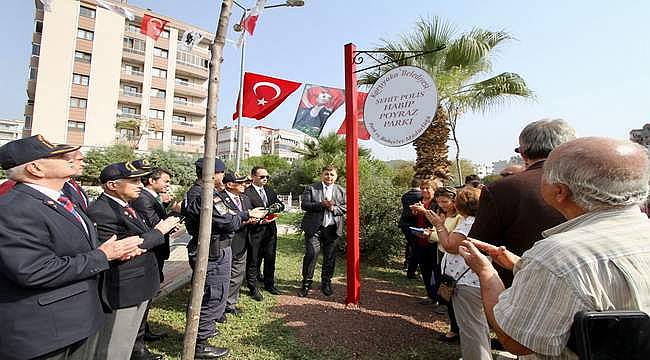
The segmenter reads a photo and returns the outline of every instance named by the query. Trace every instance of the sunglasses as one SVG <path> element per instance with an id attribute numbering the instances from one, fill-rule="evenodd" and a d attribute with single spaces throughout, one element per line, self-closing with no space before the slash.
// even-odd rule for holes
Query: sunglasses
<path id="1" fill-rule="evenodd" d="M 261 178 L 260 179 L 270 178 L 270 176 L 268 175 L 262 175 L 257 177 Z"/>

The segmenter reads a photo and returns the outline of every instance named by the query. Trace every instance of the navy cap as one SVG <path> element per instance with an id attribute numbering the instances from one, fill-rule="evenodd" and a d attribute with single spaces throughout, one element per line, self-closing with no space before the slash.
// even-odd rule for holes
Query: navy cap
<path id="1" fill-rule="evenodd" d="M 136 168 L 143 170 L 148 170 L 146 171 L 152 170 L 152 166 L 150 162 L 146 159 L 138 159 L 131 162 Z"/>
<path id="2" fill-rule="evenodd" d="M 134 178 L 139 177 L 150 174 L 150 171 L 138 168 L 131 162 L 123 162 L 121 163 L 117 163 L 111 164 L 107 166 L 101 171 L 99 179 L 102 184 L 107 182 L 121 179 Z"/>
<path id="3" fill-rule="evenodd" d="M 215 159 L 215 173 L 224 172 L 225 172 L 226 168 L 225 164 L 222 160 L 218 159 Z M 199 158 L 195 163 L 196 169 L 198 170 L 202 170 L 203 168 L 203 158 Z"/>
<path id="4" fill-rule="evenodd" d="M 62 144 L 58 145 L 53 144 L 46 140 L 41 134 L 29 137 L 12 141 L 0 147 L 0 166 L 5 170 L 39 159 L 46 158 L 78 150 L 81 146 L 75 146 Z"/>
<path id="5" fill-rule="evenodd" d="M 243 183 L 250 180 L 247 176 L 238 176 L 237 174 L 231 173 L 226 173 L 223 178 L 222 182 L 223 184 L 232 183 Z"/>

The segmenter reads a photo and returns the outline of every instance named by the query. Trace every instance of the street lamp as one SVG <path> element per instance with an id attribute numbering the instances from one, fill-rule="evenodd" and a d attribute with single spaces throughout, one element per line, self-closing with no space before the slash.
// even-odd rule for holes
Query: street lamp
<path id="1" fill-rule="evenodd" d="M 243 110 L 243 103 L 244 97 L 243 90 L 244 82 L 245 42 L 245 33 L 240 21 L 232 27 L 235 32 L 242 32 L 240 68 L 240 77 L 239 98 L 238 111 L 236 143 L 235 167 L 235 171 L 239 173 L 241 160 L 243 155 L 243 129 L 241 125 L 241 122 Z M 305 4 L 303 0 L 286 0 L 284 3 L 264 6 L 263 9 L 282 7 L 301 7 Z M 250 10 L 233 0 L 233 3 L 243 11 L 242 20 L 245 18 L 246 12 Z"/>

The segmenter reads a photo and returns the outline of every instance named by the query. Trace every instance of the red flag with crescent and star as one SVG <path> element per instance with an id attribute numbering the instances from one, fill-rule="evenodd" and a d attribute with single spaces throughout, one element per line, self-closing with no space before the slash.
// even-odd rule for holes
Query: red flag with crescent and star
<path id="1" fill-rule="evenodd" d="M 371 137 L 363 121 L 365 100 L 366 100 L 368 93 L 362 92 L 357 92 L 357 96 L 356 100 L 357 104 L 358 129 L 358 138 L 362 140 L 369 140 Z M 346 135 L 346 124 L 344 120 L 336 134 L 338 135 Z"/>
<path id="2" fill-rule="evenodd" d="M 165 26 L 168 22 L 167 20 L 161 19 L 144 13 L 141 24 L 141 33 L 146 35 L 157 41 Z"/>
<path id="3" fill-rule="evenodd" d="M 254 73 L 246 72 L 244 76 L 243 93 L 243 107 L 242 116 L 247 118 L 262 119 L 272 112 L 276 108 L 291 94 L 303 84 L 301 83 L 272 77 Z M 233 115 L 233 120 L 238 119 L 239 103 L 238 97 L 235 113 Z"/>

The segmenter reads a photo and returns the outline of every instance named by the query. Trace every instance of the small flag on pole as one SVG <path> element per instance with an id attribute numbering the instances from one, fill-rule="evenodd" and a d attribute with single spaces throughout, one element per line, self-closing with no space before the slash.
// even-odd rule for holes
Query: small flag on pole
<path id="1" fill-rule="evenodd" d="M 55 0 L 40 0 L 43 6 L 43 8 L 45 11 L 52 12 L 52 5 L 54 1 Z"/>
<path id="2" fill-rule="evenodd" d="M 203 37 L 203 36 L 200 32 L 196 31 L 194 31 L 186 30 L 183 35 L 182 38 L 182 44 L 185 48 L 189 52 L 193 47 L 194 46 L 200 42 Z"/>
<path id="3" fill-rule="evenodd" d="M 242 117 L 252 118 L 260 120 L 267 116 L 285 100 L 290 95 L 302 85 L 301 83 L 254 73 L 246 72 L 244 76 L 243 91 Z M 238 119 L 239 99 L 238 97 L 237 108 L 233 116 L 233 120 Z"/>
<path id="4" fill-rule="evenodd" d="M 95 0 L 97 1 L 97 5 L 103 8 L 113 12 L 126 18 L 130 21 L 134 21 L 135 19 L 135 15 L 129 10 L 122 6 L 111 4 L 104 0 Z"/>
<path id="5" fill-rule="evenodd" d="M 141 24 L 141 33 L 145 34 L 145 35 L 150 37 L 155 40 L 159 40 L 158 39 L 168 21 L 146 14 L 143 17 Z"/>
<path id="6" fill-rule="evenodd" d="M 253 35 L 257 21 L 261 13 L 265 6 L 266 0 L 257 0 L 254 8 L 249 11 L 247 10 L 240 24 L 242 29 L 242 33 L 236 45 L 237 47 L 241 47 L 244 41 L 245 33 L 248 32 L 252 37 Z"/>

